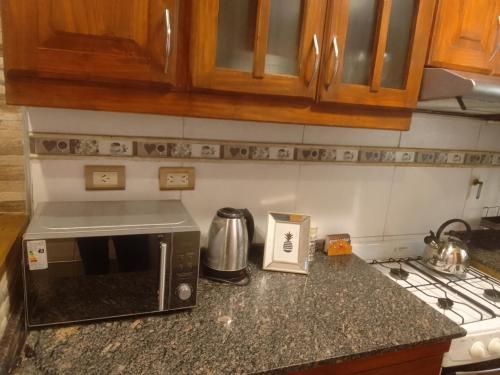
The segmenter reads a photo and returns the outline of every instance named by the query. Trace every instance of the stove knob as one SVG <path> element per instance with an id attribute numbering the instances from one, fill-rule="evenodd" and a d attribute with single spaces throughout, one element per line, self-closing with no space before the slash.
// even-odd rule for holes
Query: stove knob
<path id="1" fill-rule="evenodd" d="M 493 355 L 500 355 L 500 339 L 498 338 L 493 338 L 489 343 L 488 348 L 488 352 Z"/>
<path id="2" fill-rule="evenodd" d="M 471 357 L 475 359 L 479 359 L 483 358 L 487 356 L 487 353 L 485 345 L 482 342 L 478 341 L 474 342 L 470 349 L 470 353 Z"/>
<path id="3" fill-rule="evenodd" d="M 189 299 L 191 297 L 192 293 L 192 288 L 190 284 L 185 283 L 181 283 L 177 288 L 177 296 L 178 296 L 180 300 L 185 301 Z"/>

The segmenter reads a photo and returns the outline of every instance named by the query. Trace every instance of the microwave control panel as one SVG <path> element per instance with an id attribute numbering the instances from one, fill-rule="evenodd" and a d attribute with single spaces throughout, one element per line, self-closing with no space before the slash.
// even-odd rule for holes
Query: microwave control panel
<path id="1" fill-rule="evenodd" d="M 199 244 L 200 242 L 200 232 L 177 232 L 172 235 L 171 267 L 170 278 L 170 288 L 169 309 L 176 309 L 192 307 L 196 306 L 196 297 L 198 280 L 200 256 Z"/>

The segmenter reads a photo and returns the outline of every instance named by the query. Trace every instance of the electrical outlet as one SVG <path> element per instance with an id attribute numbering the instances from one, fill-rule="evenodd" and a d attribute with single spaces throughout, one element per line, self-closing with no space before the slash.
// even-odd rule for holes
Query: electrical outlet
<path id="1" fill-rule="evenodd" d="M 86 190 L 125 190 L 125 166 L 98 166 L 94 165 L 92 166 L 85 166 L 85 176 Z"/>
<path id="2" fill-rule="evenodd" d="M 159 171 L 159 182 L 160 190 L 194 190 L 195 178 L 195 172 L 194 168 L 178 168 L 162 167 Z"/>

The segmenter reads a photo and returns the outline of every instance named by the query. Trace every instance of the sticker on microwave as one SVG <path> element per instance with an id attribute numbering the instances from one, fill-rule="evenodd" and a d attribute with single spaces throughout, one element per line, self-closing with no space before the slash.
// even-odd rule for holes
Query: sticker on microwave
<path id="1" fill-rule="evenodd" d="M 30 270 L 40 270 L 48 268 L 47 255 L 47 248 L 45 240 L 38 240 L 34 241 L 27 241 L 26 245 L 28 265 Z"/>

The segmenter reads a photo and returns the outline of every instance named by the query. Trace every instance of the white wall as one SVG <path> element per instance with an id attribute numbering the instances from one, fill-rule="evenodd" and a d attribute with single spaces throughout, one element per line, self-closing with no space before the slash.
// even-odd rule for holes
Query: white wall
<path id="1" fill-rule="evenodd" d="M 188 163 L 122 159 L 76 158 L 30 160 L 33 207 L 40 201 L 61 200 L 178 199 L 182 200 L 205 234 L 216 210 L 224 206 L 248 207 L 256 217 L 257 239 L 263 241 L 267 211 L 292 211 L 310 214 L 319 229 L 319 237 L 329 233 L 349 232 L 353 237 L 381 237 L 425 233 L 449 218 L 462 217 L 477 225 L 483 206 L 500 204 L 500 168 L 401 167 L 387 166 L 354 166 L 299 163 L 213 161 Z M 246 122 L 56 109 L 27 108 L 27 128 L 33 132 L 46 132 L 167 137 L 318 144 L 484 150 L 500 151 L 500 124 L 465 118 L 420 114 L 415 113 L 410 132 L 385 131 L 254 123 Z M 127 186 L 125 191 L 98 192 L 84 191 L 83 164 L 126 164 Z M 162 192 L 158 190 L 158 166 L 194 166 L 196 170 L 196 190 L 182 192 Z M 476 189 L 470 185 L 476 176 L 485 182 L 481 199 L 474 199 Z"/>

